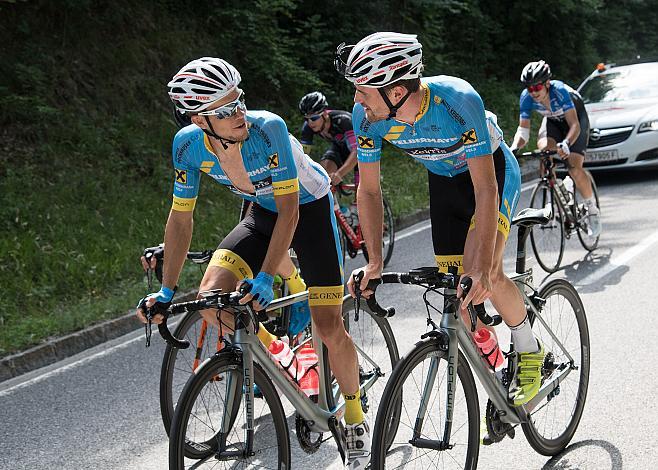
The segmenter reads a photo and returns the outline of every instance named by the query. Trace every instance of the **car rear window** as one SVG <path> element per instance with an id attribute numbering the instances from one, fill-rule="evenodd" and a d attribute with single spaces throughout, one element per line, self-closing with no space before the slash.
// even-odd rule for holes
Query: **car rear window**
<path id="1" fill-rule="evenodd" d="M 635 66 L 625 67 L 617 71 L 613 71 L 591 78 L 585 82 L 579 91 L 585 103 L 611 102 L 641 99 L 658 98 L 658 64 L 639 64 Z"/>

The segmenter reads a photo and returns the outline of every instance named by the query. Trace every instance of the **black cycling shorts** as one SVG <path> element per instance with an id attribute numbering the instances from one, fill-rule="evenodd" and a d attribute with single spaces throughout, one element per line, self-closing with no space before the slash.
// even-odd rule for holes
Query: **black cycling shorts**
<path id="1" fill-rule="evenodd" d="M 295 250 L 299 263 L 300 271 L 308 287 L 310 305 L 341 305 L 344 291 L 342 257 L 336 220 L 333 210 L 333 196 L 329 194 L 319 200 L 299 205 L 299 220 L 290 246 Z M 266 255 L 277 218 L 277 213 L 270 211 L 253 202 L 250 209 L 242 220 L 221 242 L 209 265 L 228 269 L 235 274 L 238 279 L 253 278 L 260 270 Z"/>
<path id="2" fill-rule="evenodd" d="M 554 139 L 557 143 L 561 142 L 567 137 L 569 130 L 569 126 L 566 120 L 567 119 L 559 120 L 544 118 L 539 131 L 539 138 L 543 134 L 547 137 Z M 570 151 L 584 156 L 587 148 L 589 133 L 589 120 L 586 112 L 578 115 L 580 127 L 580 133 L 577 139 L 570 146 Z"/>
<path id="3" fill-rule="evenodd" d="M 466 171 L 453 177 L 443 176 L 428 172 L 429 178 L 430 214 L 434 252 L 437 265 L 441 272 L 447 272 L 449 267 L 456 266 L 459 274 L 463 274 L 463 255 L 466 240 L 469 230 L 475 227 L 475 194 L 470 172 Z M 511 227 L 511 222 L 520 194 L 520 171 L 517 161 L 509 151 L 505 152 L 502 146 L 493 153 L 499 200 L 498 230 L 507 238 Z"/>
<path id="4" fill-rule="evenodd" d="M 350 154 L 344 155 L 339 146 L 332 142 L 329 147 L 324 153 L 320 159 L 320 161 L 325 160 L 330 160 L 336 164 L 337 168 L 341 168 L 347 159 Z"/>

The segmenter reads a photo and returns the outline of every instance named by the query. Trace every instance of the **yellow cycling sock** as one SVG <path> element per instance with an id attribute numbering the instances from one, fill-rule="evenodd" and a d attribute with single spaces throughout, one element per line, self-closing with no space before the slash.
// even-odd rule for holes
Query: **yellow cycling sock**
<path id="1" fill-rule="evenodd" d="M 298 270 L 295 267 L 293 271 L 289 277 L 281 277 L 286 283 L 291 294 L 296 294 L 305 291 L 307 287 L 303 279 L 300 275 Z"/>
<path id="2" fill-rule="evenodd" d="M 357 424 L 363 422 L 364 420 L 363 412 L 360 399 L 360 390 L 358 390 L 352 395 L 343 394 L 345 400 L 346 406 L 344 415 L 346 424 Z"/>
<path id="3" fill-rule="evenodd" d="M 258 331 L 257 336 L 261 342 L 265 345 L 266 349 L 269 349 L 270 344 L 275 340 L 278 338 L 276 336 L 271 334 L 262 324 L 263 323 L 259 323 L 259 327 Z"/>

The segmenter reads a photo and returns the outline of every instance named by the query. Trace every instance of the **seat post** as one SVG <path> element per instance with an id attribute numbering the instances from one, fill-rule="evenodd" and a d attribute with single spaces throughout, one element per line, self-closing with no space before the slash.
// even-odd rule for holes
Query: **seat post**
<path id="1" fill-rule="evenodd" d="M 530 233 L 531 227 L 522 224 L 518 226 L 517 250 L 516 263 L 516 270 L 517 274 L 524 274 L 526 267 L 526 244 L 528 236 Z"/>

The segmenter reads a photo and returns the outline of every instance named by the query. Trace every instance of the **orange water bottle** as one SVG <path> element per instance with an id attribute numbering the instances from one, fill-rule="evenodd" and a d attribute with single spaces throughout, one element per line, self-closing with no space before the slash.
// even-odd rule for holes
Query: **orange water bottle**
<path id="1" fill-rule="evenodd" d="M 269 351 L 276 360 L 278 360 L 281 365 L 298 384 L 300 379 L 304 376 L 305 371 L 304 367 L 300 364 L 295 355 L 286 343 L 277 339 L 270 344 Z"/>
<path id="2" fill-rule="evenodd" d="M 474 337 L 475 342 L 480 352 L 494 370 L 498 370 L 503 367 L 504 359 L 496 338 L 491 332 L 491 331 L 485 328 L 481 328 L 475 332 Z"/>
<path id="3" fill-rule="evenodd" d="M 309 341 L 298 350 L 296 355 L 299 363 L 303 366 L 306 372 L 299 383 L 301 388 L 307 396 L 316 401 L 319 394 L 319 378 L 317 370 L 318 358 L 314 348 Z"/>

